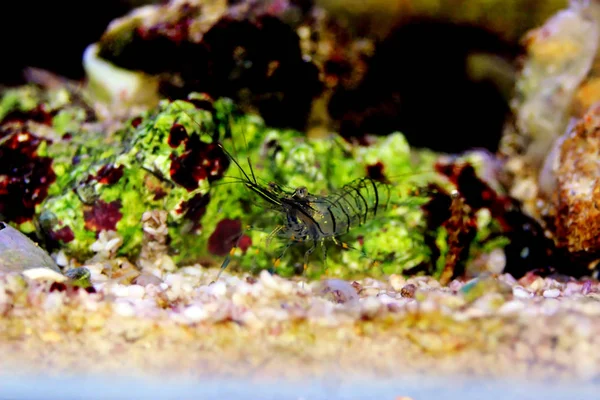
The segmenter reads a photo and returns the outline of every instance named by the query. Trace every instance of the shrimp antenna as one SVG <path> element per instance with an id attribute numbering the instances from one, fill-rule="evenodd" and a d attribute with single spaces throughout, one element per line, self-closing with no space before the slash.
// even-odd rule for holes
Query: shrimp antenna
<path id="1" fill-rule="evenodd" d="M 239 181 L 247 183 L 243 186 L 248 190 L 249 190 L 248 186 L 258 186 L 258 182 L 255 175 L 249 155 L 247 155 L 247 162 L 251 172 L 252 180 L 250 177 L 242 167 L 238 161 L 237 153 L 238 154 L 233 135 L 234 125 L 234 121 L 233 120 L 236 116 L 234 107 L 228 112 L 225 128 L 224 137 L 230 136 L 234 153 L 234 156 L 224 147 L 220 140 L 216 140 L 216 144 L 235 165 L 240 172 L 241 176 L 239 178 L 231 176 L 232 179 L 239 179 Z M 240 241 L 244 234 L 243 230 L 236 242 L 224 259 L 215 280 L 210 283 L 218 281 L 220 277 L 231 261 L 235 251 L 239 246 Z M 180 107 L 178 108 L 185 114 L 197 125 L 201 127 L 199 123 L 185 110 Z M 246 136 L 243 132 L 244 146 L 245 144 L 247 152 L 248 146 Z M 235 183 L 235 181 L 231 182 L 225 182 L 220 184 L 231 183 Z M 244 123 L 241 129 L 245 129 Z"/>
<path id="2" fill-rule="evenodd" d="M 249 177 L 233 155 L 227 150 L 225 148 L 219 140 L 217 145 L 237 167 L 247 180 L 250 181 L 250 177 Z M 232 138 L 232 143 L 235 153 L 237 153 L 235 146 L 235 143 L 233 139 L 231 125 L 231 115 L 229 115 L 228 120 L 229 124 L 226 128 L 227 130 L 226 135 L 229 134 Z M 185 114 L 190 120 L 200 128 L 201 126 L 188 112 L 181 107 L 178 106 L 179 110 Z M 252 174 L 254 178 L 254 174 L 252 173 Z"/>
<path id="3" fill-rule="evenodd" d="M 227 156 L 231 159 L 248 181 L 250 181 L 250 179 L 246 172 L 245 172 L 241 166 L 238 162 L 236 158 L 232 156 L 230 152 L 225 149 L 223 145 L 219 142 L 218 144 L 217 142 L 217 146 L 222 149 Z"/>
<path id="4" fill-rule="evenodd" d="M 234 153 L 237 159 L 237 150 L 235 145 L 235 141 L 233 137 L 233 126 L 232 119 L 234 116 L 234 109 L 229 114 L 228 118 L 229 126 L 228 125 L 229 130 L 229 134 L 231 137 L 232 145 L 234 149 Z M 255 184 L 257 184 L 257 182 L 251 160 L 249 155 L 246 156 L 247 163 L 249 167 L 251 173 L 252 179 L 251 181 Z M 242 132 L 242 135 L 246 151 L 248 151 L 248 144 L 246 136 L 244 132 Z M 244 174 L 249 181 L 250 181 L 249 177 L 244 171 Z M 246 125 L 242 124 L 242 129 L 245 130 L 245 126 Z"/>

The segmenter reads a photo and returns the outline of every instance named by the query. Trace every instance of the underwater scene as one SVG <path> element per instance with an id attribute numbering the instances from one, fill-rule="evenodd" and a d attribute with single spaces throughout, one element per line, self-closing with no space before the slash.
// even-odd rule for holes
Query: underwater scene
<path id="1" fill-rule="evenodd" d="M 18 19 L 1 29 L 10 56 L 0 77 L 0 374 L 0 398 L 245 398 L 344 399 L 593 398 L 600 378 L 600 356 L 593 350 L 600 339 L 600 83 L 600 1 L 482 1 L 192 0 L 142 1 L 116 0 L 84 6 L 60 3 L 5 12 L 9 15 L 30 15 L 34 39 L 13 37 Z"/>

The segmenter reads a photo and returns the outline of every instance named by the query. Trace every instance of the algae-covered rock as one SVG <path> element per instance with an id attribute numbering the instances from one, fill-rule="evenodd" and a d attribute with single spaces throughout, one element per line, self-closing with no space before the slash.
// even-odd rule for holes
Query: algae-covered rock
<path id="1" fill-rule="evenodd" d="M 117 73 L 131 82 L 131 92 L 152 87 L 168 98 L 184 98 L 192 91 L 203 91 L 216 98 L 223 96 L 231 97 L 246 111 L 258 111 L 272 125 L 302 127 L 311 108 L 312 100 L 322 88 L 317 67 L 302 51 L 300 41 L 295 29 L 304 21 L 314 20 L 304 7 L 294 2 L 264 1 L 244 1 L 233 3 L 220 0 L 191 0 L 186 2 L 172 1 L 138 8 L 111 23 L 94 48 L 90 48 L 86 57 L 88 71 L 101 72 L 106 76 L 94 75 L 94 83 L 106 93 L 117 94 L 110 78 Z M 106 62 L 115 65 L 117 69 L 103 72 L 98 70 Z M 143 72 L 145 75 L 127 75 L 125 70 Z M 150 98 L 152 93 L 146 93 L 142 98 Z M 143 81 L 151 84 L 134 84 Z"/>
<path id="2" fill-rule="evenodd" d="M 0 214 L 5 221 L 28 233 L 35 231 L 34 217 L 39 214 L 41 205 L 48 197 L 62 192 L 71 178 L 71 169 L 75 165 L 84 170 L 95 160 L 105 158 L 115 153 L 114 143 L 109 136 L 105 136 L 97 127 L 91 127 L 96 118 L 92 110 L 78 97 L 65 87 L 45 90 L 32 85 L 9 90 L 4 93 L 0 105 L 0 157 L 2 161 L 0 169 L 1 182 L 0 199 Z"/>
<path id="3" fill-rule="evenodd" d="M 194 224 L 202 215 L 202 208 L 207 201 L 209 182 L 218 179 L 228 165 L 228 160 L 212 139 L 215 128 L 210 112 L 198 109 L 188 102 L 163 102 L 159 107 L 134 120 L 119 133 L 122 137 L 122 150 L 108 157 L 103 157 L 88 165 L 74 167 L 69 174 L 71 178 L 67 190 L 46 200 L 40 210 L 40 224 L 45 235 L 59 242 L 68 254 L 81 258 L 91 255 L 90 246 L 101 231 L 114 231 L 123 239 L 123 245 L 119 250 L 119 255 L 134 257 L 139 252 L 143 235 L 141 228 L 142 215 L 146 211 L 155 209 L 168 211 L 173 246 L 178 244 L 180 235 L 194 234 Z M 194 253 L 193 247 L 185 250 Z"/>
<path id="4" fill-rule="evenodd" d="M 65 271 L 65 276 L 69 278 L 72 285 L 75 286 L 85 288 L 92 286 L 90 281 L 91 273 L 87 268 L 79 267 Z"/>
<path id="5" fill-rule="evenodd" d="M 313 243 L 303 240 L 292 246 L 290 237 L 276 234 L 291 216 L 285 209 L 275 207 L 247 188 L 244 182 L 269 190 L 269 181 L 277 182 L 280 193 L 275 196 L 293 196 L 297 188 L 304 187 L 311 196 L 325 196 L 336 207 L 343 195 L 357 203 L 338 217 L 350 220 L 349 229 L 331 228 L 340 239 L 337 245 L 331 241 L 308 257 L 308 276 L 320 276 L 323 272 L 338 276 L 402 273 L 413 268 L 427 272 L 435 271 L 434 265 L 445 265 L 448 252 L 433 250 L 431 236 L 441 245 L 454 225 L 441 224 L 432 228 L 421 206 L 430 200 L 428 192 L 417 192 L 436 178 L 443 187 L 454 184 L 433 171 L 434 154 L 414 153 L 400 132 L 384 138 L 371 138 L 366 145 L 350 144 L 336 134 L 320 138 L 308 138 L 299 131 L 270 128 L 259 117 L 243 113 L 228 99 L 213 100 L 203 95 L 194 95 L 187 101 L 163 101 L 155 108 L 120 124 L 120 129 L 103 136 L 101 126 L 63 118 L 60 126 L 73 126 L 64 135 L 56 137 L 57 125 L 27 122 L 15 124 L 4 121 L 1 126 L 14 137 L 28 139 L 23 141 L 4 141 L 1 150 L 42 158 L 22 161 L 30 169 L 38 168 L 53 176 L 44 194 L 30 208 L 26 224 L 9 218 L 12 224 L 27 232 L 37 230 L 46 245 L 82 261 L 98 251 L 98 240 L 108 233 L 122 243 L 113 256 L 123 256 L 133 260 L 140 256 L 162 257 L 165 252 L 179 265 L 198 261 L 221 263 L 236 243 L 232 264 L 248 270 L 275 269 L 283 276 L 301 272 L 305 255 Z M 468 250 L 472 243 L 484 243 L 503 230 L 493 218 L 479 218 L 473 226 L 477 235 L 459 245 L 467 250 L 459 256 L 463 262 L 472 257 Z M 157 215 L 168 232 L 158 247 L 142 251 L 145 234 L 144 215 Z M 10 202 L 21 204 L 23 197 L 14 193 L 28 194 L 27 173 L 12 180 L 20 184 L 3 203 L 4 211 Z M 378 195 L 361 193 L 359 187 L 346 185 L 364 177 L 372 178 L 380 186 Z M 35 139 L 35 151 L 21 151 L 19 146 Z M 357 217 L 364 201 L 368 212 Z"/>

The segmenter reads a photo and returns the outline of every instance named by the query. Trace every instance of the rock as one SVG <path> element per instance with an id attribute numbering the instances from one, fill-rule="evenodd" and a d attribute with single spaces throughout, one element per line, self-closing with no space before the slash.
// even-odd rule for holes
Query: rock
<path id="1" fill-rule="evenodd" d="M 65 276 L 69 278 L 73 286 L 78 286 L 83 288 L 87 288 L 92 286 L 90 281 L 91 273 L 88 269 L 83 267 L 73 268 L 65 272 Z"/>
<path id="2" fill-rule="evenodd" d="M 483 276 L 472 280 L 464 285 L 460 290 L 467 302 L 472 302 L 489 293 L 498 293 L 504 296 L 512 292 L 511 287 L 505 283 L 491 276 Z"/>
<path id="3" fill-rule="evenodd" d="M 556 241 L 559 246 L 565 248 L 571 253 L 584 253 L 590 256 L 600 251 L 600 166 L 599 162 L 600 146 L 600 103 L 590 108 L 586 114 L 573 128 L 561 146 L 558 174 L 558 197 L 556 205 Z"/>
<path id="4" fill-rule="evenodd" d="M 408 284 L 403 287 L 402 288 L 400 292 L 401 292 L 401 296 L 405 298 L 414 298 L 416 290 L 417 290 L 416 286 L 413 284 Z"/>
<path id="5" fill-rule="evenodd" d="M 550 149 L 554 140 L 564 132 L 569 120 L 569 106 L 576 90 L 590 70 L 594 56 L 598 47 L 598 24 L 589 14 L 588 9 L 574 5 L 558 13 L 543 26 L 529 35 L 527 41 L 529 60 L 522 74 L 522 78 L 517 86 L 521 94 L 526 93 L 523 103 L 518 111 L 518 129 L 533 141 L 527 150 L 527 157 L 534 165 L 540 165 Z"/>
<path id="6" fill-rule="evenodd" d="M 581 117 L 583 105 L 592 103 L 600 98 L 598 91 L 593 89 L 597 85 L 595 60 L 598 50 L 600 4 L 593 2 L 583 3 L 573 2 L 569 7 L 557 13 L 540 27 L 529 32 L 524 38 L 527 54 L 517 81 L 512 106 L 515 117 L 507 122 L 502 141 L 501 152 L 509 157 L 505 168 L 512 177 L 510 194 L 522 201 L 527 212 L 536 217 L 541 217 L 544 203 L 548 201 L 553 193 L 556 150 L 572 119 Z M 540 207 L 539 197 L 545 201 Z"/>
<path id="7" fill-rule="evenodd" d="M 7 272 L 19 272 L 30 269 L 39 268 L 48 268 L 60 274 L 60 270 L 51 257 L 33 241 L 17 230 L 3 222 L 0 222 L 0 271 Z"/>
<path id="8" fill-rule="evenodd" d="M 62 274 L 48 268 L 42 267 L 37 268 L 32 268 L 25 270 L 22 274 L 27 278 L 31 280 L 41 281 L 60 282 L 64 282 L 68 280 L 68 278 Z"/>
<path id="9" fill-rule="evenodd" d="M 322 282 L 317 289 L 317 293 L 321 296 L 335 303 L 340 303 L 344 304 L 349 303 L 353 304 L 358 302 L 359 297 L 354 287 L 349 282 L 338 279 L 327 279 Z"/>

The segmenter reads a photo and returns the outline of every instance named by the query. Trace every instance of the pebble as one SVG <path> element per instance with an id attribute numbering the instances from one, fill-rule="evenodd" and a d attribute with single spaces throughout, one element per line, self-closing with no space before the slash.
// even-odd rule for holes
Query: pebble
<path id="1" fill-rule="evenodd" d="M 190 322 L 199 322 L 204 320 L 208 318 L 208 314 L 206 310 L 202 307 L 198 305 L 192 305 L 185 308 L 183 312 L 183 316 Z"/>
<path id="2" fill-rule="evenodd" d="M 534 297 L 534 293 L 530 292 L 524 288 L 520 286 L 515 286 L 513 289 L 513 296 L 517 298 L 530 298 Z"/>
<path id="3" fill-rule="evenodd" d="M 0 221 L 0 271 L 5 272 L 20 272 L 32 269 L 47 269 L 55 272 L 60 276 L 60 270 L 50 255 L 38 245 L 21 232 L 6 223 Z"/>
<path id="4" fill-rule="evenodd" d="M 162 280 L 156 276 L 152 274 L 146 272 L 142 272 L 142 274 L 137 277 L 134 281 L 136 285 L 145 286 L 152 285 L 157 286 L 161 284 Z"/>
<path id="5" fill-rule="evenodd" d="M 347 281 L 339 279 L 326 279 L 317 286 L 315 293 L 335 303 L 341 304 L 348 303 L 355 303 L 358 301 L 359 297 L 354 287 Z"/>
<path id="6" fill-rule="evenodd" d="M 391 285 L 394 290 L 399 291 L 406 285 L 406 279 L 400 275 L 394 274 L 389 277 L 390 286 Z"/>
<path id="7" fill-rule="evenodd" d="M 559 297 L 561 293 L 559 289 L 548 289 L 543 292 L 543 297 L 548 298 L 555 298 Z"/>
<path id="8" fill-rule="evenodd" d="M 129 303 L 125 301 L 118 301 L 113 304 L 113 308 L 116 313 L 121 316 L 126 317 L 131 317 L 135 315 L 135 310 L 133 306 Z"/>
<path id="9" fill-rule="evenodd" d="M 417 288 L 416 287 L 414 284 L 410 284 L 403 286 L 400 292 L 401 292 L 401 296 L 405 298 L 414 298 L 415 293 Z"/>
<path id="10" fill-rule="evenodd" d="M 204 271 L 190 267 L 165 275 L 165 282 L 145 286 L 139 283 L 131 285 L 118 284 L 109 279 L 108 283 L 94 286 L 99 294 L 84 294 L 81 307 L 90 314 L 106 316 L 105 311 L 112 310 L 117 315 L 125 317 L 156 318 L 167 315 L 173 323 L 187 324 L 201 322 L 214 322 L 233 318 L 248 326 L 264 326 L 271 323 L 305 319 L 313 323 L 333 326 L 366 318 L 375 318 L 414 313 L 440 312 L 458 320 L 467 320 L 490 316 L 528 316 L 553 315 L 564 311 L 595 316 L 600 314 L 600 294 L 595 292 L 596 287 L 589 283 L 590 293 L 585 297 L 581 294 L 582 282 L 558 283 L 550 279 L 539 279 L 534 276 L 530 284 L 522 287 L 508 274 L 488 279 L 494 285 L 483 285 L 482 293 L 472 302 L 467 302 L 464 296 L 457 292 L 469 289 L 476 280 L 466 284 L 460 280 L 451 281 L 451 287 L 441 287 L 428 276 L 408 279 L 393 274 L 386 282 L 366 279 L 356 282 L 333 278 L 307 284 L 303 287 L 298 283 L 263 271 L 258 278 L 248 279 L 226 274 L 213 285 L 201 284 L 202 279 L 196 279 L 202 274 L 212 277 L 213 271 Z M 11 294 L 26 290 L 27 285 L 19 273 L 13 277 L 1 276 L 0 303 L 11 302 Z M 55 292 L 44 298 L 41 308 L 56 309 L 66 305 L 67 292 Z M 99 266 L 94 266 L 89 270 L 104 276 Z M 525 301 L 534 297 L 536 301 Z M 103 296 L 108 293 L 115 296 Z"/>
<path id="11" fill-rule="evenodd" d="M 289 281 L 278 278 L 277 279 L 267 271 L 263 270 L 260 274 L 260 281 L 264 287 L 269 289 L 277 293 L 288 294 L 292 292 L 293 288 L 292 283 Z"/>
<path id="12" fill-rule="evenodd" d="M 489 272 L 496 274 L 501 273 L 504 269 L 506 265 L 506 257 L 504 249 L 495 249 L 489 254 L 488 263 L 488 268 Z"/>
<path id="13" fill-rule="evenodd" d="M 226 285 L 224 281 L 218 281 L 209 286 L 210 293 L 215 296 L 218 297 L 224 297 L 227 293 L 227 289 Z"/>
<path id="14" fill-rule="evenodd" d="M 111 290 L 112 294 L 118 297 L 128 297 L 129 295 L 129 286 L 127 285 L 116 284 L 112 286 Z"/>
<path id="15" fill-rule="evenodd" d="M 378 296 L 381 292 L 381 290 L 379 288 L 375 287 L 364 287 L 361 291 L 360 293 L 361 297 L 374 297 Z"/>
<path id="16" fill-rule="evenodd" d="M 69 264 L 69 260 L 64 251 L 62 250 L 60 250 L 56 255 L 55 261 L 57 265 L 61 267 L 65 267 Z"/>
<path id="17" fill-rule="evenodd" d="M 518 300 L 510 300 L 512 301 L 508 301 L 501 306 L 497 311 L 498 314 L 503 315 L 513 315 L 518 313 L 524 309 L 525 309 L 525 304 L 522 302 Z"/>
<path id="18" fill-rule="evenodd" d="M 65 282 L 68 278 L 61 274 L 51 269 L 47 268 L 31 268 L 23 271 L 23 275 L 28 278 L 34 280 L 46 280 L 56 282 Z"/>
<path id="19" fill-rule="evenodd" d="M 378 299 L 374 297 L 367 297 L 369 298 L 362 299 L 361 310 L 362 315 L 368 318 L 373 318 L 379 312 L 382 307 L 382 303 Z"/>
<path id="20" fill-rule="evenodd" d="M 538 277 L 529 285 L 529 289 L 532 291 L 536 291 L 536 292 L 544 288 L 545 284 L 544 278 Z"/>
<path id="21" fill-rule="evenodd" d="M 203 271 L 200 266 L 195 265 L 197 266 L 184 267 L 179 271 L 186 275 L 197 277 L 201 277 L 203 275 Z"/>
<path id="22" fill-rule="evenodd" d="M 130 297 L 140 299 L 144 297 L 145 293 L 145 288 L 142 286 L 135 284 L 130 286 L 129 287 L 129 295 Z"/>

